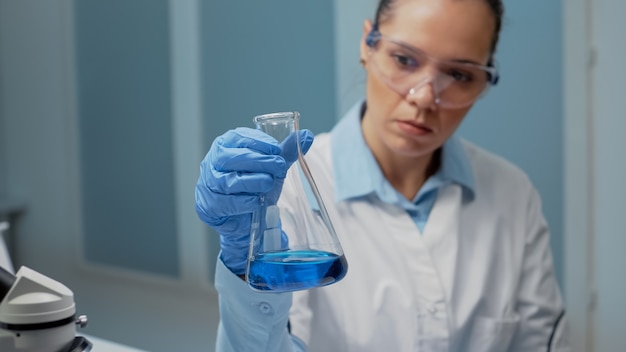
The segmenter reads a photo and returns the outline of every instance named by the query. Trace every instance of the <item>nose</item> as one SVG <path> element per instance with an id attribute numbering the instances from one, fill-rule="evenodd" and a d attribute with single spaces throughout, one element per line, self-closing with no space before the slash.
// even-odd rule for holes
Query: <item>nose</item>
<path id="1" fill-rule="evenodd" d="M 408 92 L 406 98 L 408 101 L 416 105 L 421 109 L 436 109 L 440 103 L 439 98 L 436 93 L 431 79 L 426 79 L 411 88 Z"/>

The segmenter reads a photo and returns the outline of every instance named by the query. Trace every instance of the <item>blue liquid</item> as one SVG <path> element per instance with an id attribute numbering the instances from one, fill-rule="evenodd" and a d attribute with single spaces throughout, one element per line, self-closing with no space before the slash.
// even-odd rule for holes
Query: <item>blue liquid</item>
<path id="1" fill-rule="evenodd" d="M 344 255 L 339 256 L 328 252 L 307 250 L 305 251 L 293 251 L 271 252 L 257 255 L 250 263 L 248 282 L 253 289 L 264 291 L 272 291 L 276 292 L 302 290 L 334 283 L 340 280 L 345 276 L 347 269 L 347 262 Z"/>

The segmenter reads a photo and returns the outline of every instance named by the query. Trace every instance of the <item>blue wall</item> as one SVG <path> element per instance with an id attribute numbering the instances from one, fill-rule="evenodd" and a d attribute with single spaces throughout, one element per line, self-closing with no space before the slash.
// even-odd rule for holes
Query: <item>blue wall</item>
<path id="1" fill-rule="evenodd" d="M 461 126 L 459 133 L 466 138 L 508 159 L 526 171 L 541 195 L 545 214 L 552 233 L 551 240 L 557 276 L 563 287 L 563 175 L 562 38 L 562 16 L 561 1 L 529 0 L 509 0 L 505 2 L 506 16 L 496 57 L 501 75 L 500 83 L 489 92 L 487 96 L 475 106 Z"/>
<path id="2" fill-rule="evenodd" d="M 264 113 L 295 110 L 301 113 L 301 127 L 320 132 L 330 129 L 336 119 L 335 110 L 333 0 L 303 1 L 269 0 L 265 1 L 209 1 L 202 2 L 202 37 L 203 97 L 207 148 L 215 137 L 230 128 L 241 126 L 253 127 L 252 117 Z"/>
<path id="3" fill-rule="evenodd" d="M 75 21 L 79 108 L 84 244 L 84 253 L 87 260 L 96 263 L 172 276 L 178 276 L 178 255 L 175 220 L 171 122 L 168 5 L 167 0 L 114 0 L 110 1 L 83 0 L 75 2 Z"/>

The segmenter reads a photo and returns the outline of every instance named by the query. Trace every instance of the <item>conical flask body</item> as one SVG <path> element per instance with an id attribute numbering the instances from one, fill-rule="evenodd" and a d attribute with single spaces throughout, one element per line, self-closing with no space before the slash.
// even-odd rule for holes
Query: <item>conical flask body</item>
<path id="1" fill-rule="evenodd" d="M 330 218 L 301 148 L 299 129 L 299 112 L 285 112 L 255 116 L 254 121 L 256 127 L 276 139 L 280 146 L 285 160 L 294 161 L 285 179 L 276 180 L 278 186 L 270 193 L 261 195 L 258 209 L 253 215 L 250 246 L 246 276 L 246 281 L 253 290 L 280 292 L 302 290 L 332 284 L 342 279 L 347 271 L 347 262 Z"/>

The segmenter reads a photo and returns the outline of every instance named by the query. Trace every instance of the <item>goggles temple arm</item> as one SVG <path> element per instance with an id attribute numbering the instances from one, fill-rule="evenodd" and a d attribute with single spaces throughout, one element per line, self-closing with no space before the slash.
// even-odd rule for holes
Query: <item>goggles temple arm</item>
<path id="1" fill-rule="evenodd" d="M 368 47 L 372 48 L 377 44 L 380 39 L 381 35 L 378 28 L 378 23 L 374 23 L 373 27 L 369 33 L 366 38 L 366 43 Z"/>

